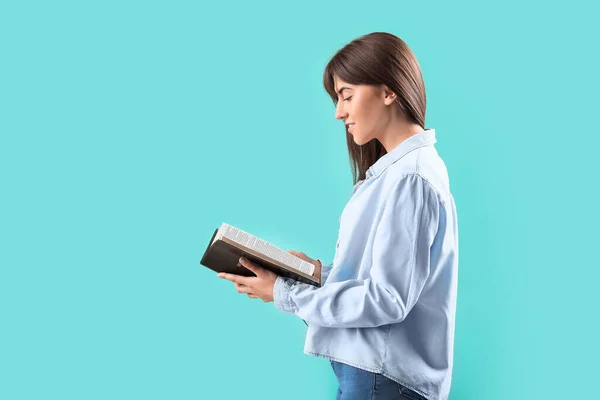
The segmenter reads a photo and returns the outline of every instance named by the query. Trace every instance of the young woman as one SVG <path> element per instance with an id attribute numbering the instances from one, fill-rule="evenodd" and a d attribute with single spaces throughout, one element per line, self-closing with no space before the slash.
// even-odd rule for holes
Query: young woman
<path id="1" fill-rule="evenodd" d="M 445 164 L 436 151 L 435 129 L 425 129 L 426 95 L 420 67 L 413 53 L 401 39 L 389 33 L 376 32 L 355 39 L 337 52 L 324 69 L 324 86 L 336 106 L 335 117 L 344 122 L 354 178 L 353 194 L 341 214 L 338 242 L 333 262 L 326 266 L 300 252 L 289 251 L 321 268 L 323 286 L 319 288 L 276 275 L 244 259 L 239 262 L 255 273 L 256 277 L 218 274 L 223 278 L 233 281 L 238 291 L 267 302 L 272 301 L 278 309 L 298 316 L 308 323 L 304 353 L 329 359 L 339 383 L 337 399 L 447 399 L 452 375 L 458 264 L 458 230 L 456 209 Z"/>

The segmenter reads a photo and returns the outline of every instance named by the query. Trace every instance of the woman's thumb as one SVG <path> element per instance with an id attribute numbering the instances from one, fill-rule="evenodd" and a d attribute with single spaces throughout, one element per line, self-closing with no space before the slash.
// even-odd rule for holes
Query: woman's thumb
<path id="1" fill-rule="evenodd" d="M 294 256 L 299 258 L 304 259 L 304 257 L 303 253 L 298 251 L 292 250 L 288 250 L 288 253 L 292 254 Z"/>

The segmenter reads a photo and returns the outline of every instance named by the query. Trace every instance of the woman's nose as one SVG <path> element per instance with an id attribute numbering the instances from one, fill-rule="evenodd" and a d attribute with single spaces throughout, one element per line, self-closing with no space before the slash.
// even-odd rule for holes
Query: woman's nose
<path id="1" fill-rule="evenodd" d="M 336 107 L 335 118 L 338 119 L 344 119 L 347 115 L 347 113 L 342 109 L 338 107 Z"/>

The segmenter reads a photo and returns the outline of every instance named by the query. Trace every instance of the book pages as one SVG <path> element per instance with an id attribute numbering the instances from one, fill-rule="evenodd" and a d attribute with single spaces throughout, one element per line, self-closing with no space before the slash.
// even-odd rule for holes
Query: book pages
<path id="1" fill-rule="evenodd" d="M 260 239 L 246 232 L 225 223 L 223 223 L 219 229 L 217 234 L 213 242 L 224 237 L 226 237 L 240 244 L 265 255 L 290 267 L 312 276 L 315 269 L 314 265 L 306 261 L 300 259 L 266 241 Z"/>

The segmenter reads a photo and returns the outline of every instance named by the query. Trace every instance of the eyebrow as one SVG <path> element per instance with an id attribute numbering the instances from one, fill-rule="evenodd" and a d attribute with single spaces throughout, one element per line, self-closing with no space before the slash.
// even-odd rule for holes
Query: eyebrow
<path id="1" fill-rule="evenodd" d="M 352 90 L 352 88 L 346 87 L 345 86 L 341 88 L 336 92 L 340 95 L 341 95 L 342 91 L 346 89 Z"/>

